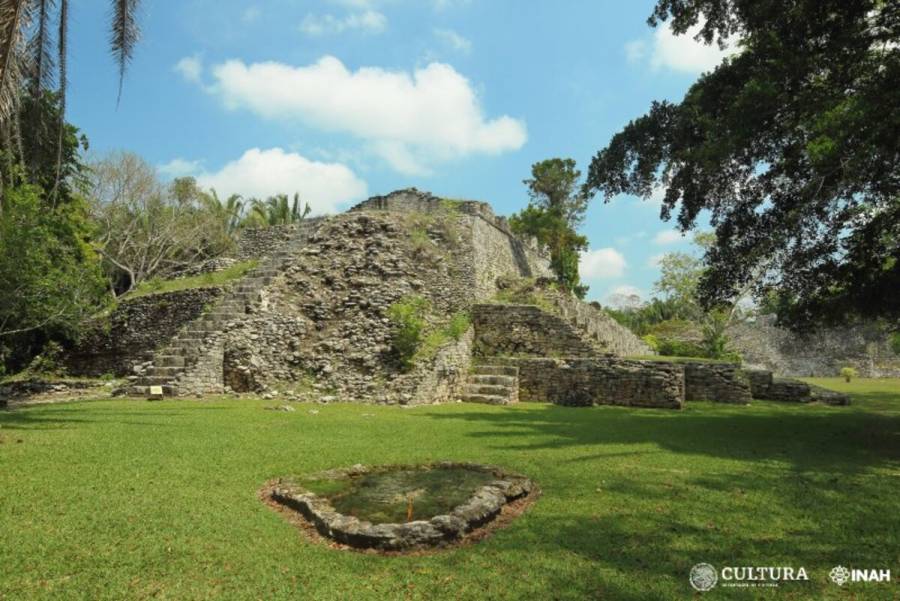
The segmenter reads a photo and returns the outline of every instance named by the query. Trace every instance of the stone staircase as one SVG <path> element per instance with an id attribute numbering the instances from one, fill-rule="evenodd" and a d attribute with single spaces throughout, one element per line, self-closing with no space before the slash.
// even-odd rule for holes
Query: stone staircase
<path id="1" fill-rule="evenodd" d="M 656 354 L 647 344 L 629 330 L 615 321 L 601 310 L 584 301 L 562 293 L 554 293 L 547 295 L 557 315 L 571 325 L 585 342 L 591 346 L 598 354 L 613 354 L 622 356 L 637 355 L 652 355 Z"/>
<path id="2" fill-rule="evenodd" d="M 498 359 L 493 359 L 491 363 L 474 365 L 464 387 L 461 401 L 497 405 L 505 405 L 518 402 L 518 368 L 515 364 Z"/>
<path id="3" fill-rule="evenodd" d="M 151 366 L 126 389 L 129 396 L 150 396 L 152 386 L 161 386 L 163 396 L 173 396 L 184 393 L 182 380 L 210 350 L 210 341 L 221 335 L 227 324 L 243 318 L 249 312 L 252 305 L 259 300 L 261 290 L 275 279 L 314 234 L 322 219 L 312 219 L 301 222 L 295 236 L 287 241 L 276 251 L 243 278 L 208 311 L 187 325 L 165 346 L 154 352 Z M 197 393 L 222 391 L 222 374 L 219 368 L 219 373 L 210 375 L 205 382 L 202 376 L 194 383 Z"/>

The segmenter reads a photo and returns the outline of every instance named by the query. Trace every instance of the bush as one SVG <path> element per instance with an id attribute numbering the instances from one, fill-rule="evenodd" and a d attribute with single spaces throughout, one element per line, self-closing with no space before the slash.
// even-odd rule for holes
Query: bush
<path id="1" fill-rule="evenodd" d="M 851 382 L 852 378 L 857 377 L 858 373 L 856 369 L 852 367 L 845 367 L 840 370 L 840 376 L 844 378 L 847 383 Z"/>
<path id="2" fill-rule="evenodd" d="M 900 332 L 893 332 L 890 336 L 890 346 L 892 350 L 895 354 L 900 355 Z"/>
<path id="3" fill-rule="evenodd" d="M 46 344 L 41 353 L 32 360 L 27 369 L 28 375 L 59 377 L 65 375 L 65 368 L 62 361 L 63 349 L 58 343 L 51 341 Z"/>
<path id="4" fill-rule="evenodd" d="M 423 341 L 423 333 L 426 323 L 424 318 L 430 305 L 427 300 L 419 296 L 407 296 L 389 307 L 388 314 L 392 327 L 392 349 L 400 364 L 407 370 L 413 366 L 413 359 Z"/>

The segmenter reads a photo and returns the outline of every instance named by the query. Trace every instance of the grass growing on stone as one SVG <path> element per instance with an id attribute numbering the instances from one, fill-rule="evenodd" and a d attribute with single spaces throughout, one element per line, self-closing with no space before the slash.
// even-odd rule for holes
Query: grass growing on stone
<path id="1" fill-rule="evenodd" d="M 197 288 L 224 286 L 242 278 L 259 264 L 255 259 L 237 263 L 219 271 L 201 274 L 194 276 L 164 280 L 154 278 L 141 283 L 132 291 L 128 295 L 128 299 L 152 294 L 164 293 Z"/>
<path id="2" fill-rule="evenodd" d="M 700 357 L 667 356 L 665 355 L 637 355 L 625 357 L 626 359 L 648 361 L 653 361 L 679 363 L 701 363 L 724 364 L 733 364 L 733 361 Z"/>
<path id="3" fill-rule="evenodd" d="M 533 403 L 507 407 L 458 404 L 409 408 L 335 404 L 298 406 L 295 412 L 264 411 L 265 401 L 100 401 L 34 407 L 0 414 L 0 599 L 563 599 L 664 600 L 694 598 L 687 573 L 699 561 L 721 566 L 804 566 L 811 581 L 783 584 L 776 590 L 715 588 L 709 599 L 897 599 L 898 584 L 833 584 L 826 574 L 835 565 L 897 570 L 900 548 L 900 379 L 880 381 L 826 382 L 853 394 L 852 407 L 755 402 L 747 407 L 692 402 L 682 411 L 614 407 L 566 408 Z M 497 464 L 535 479 L 544 494 L 520 519 L 480 543 L 433 555 L 390 557 L 338 551 L 306 541 L 291 524 L 257 500 L 257 490 L 270 478 L 356 464 L 422 463 L 444 460 Z"/>

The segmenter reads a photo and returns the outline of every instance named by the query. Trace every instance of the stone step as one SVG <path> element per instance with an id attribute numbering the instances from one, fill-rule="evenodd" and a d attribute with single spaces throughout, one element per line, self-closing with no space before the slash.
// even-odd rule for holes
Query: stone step
<path id="1" fill-rule="evenodd" d="M 509 387 L 517 386 L 517 378 L 514 376 L 492 375 L 479 375 L 473 374 L 469 376 L 468 381 L 471 384 L 503 385 Z"/>
<path id="2" fill-rule="evenodd" d="M 478 394 L 464 394 L 461 400 L 467 402 L 496 405 L 506 405 L 510 403 L 507 397 L 494 395 Z"/>
<path id="3" fill-rule="evenodd" d="M 150 369 L 148 376 L 164 377 L 170 380 L 184 372 L 184 367 L 155 366 Z"/>
<path id="4" fill-rule="evenodd" d="M 482 360 L 476 364 L 485 365 L 508 366 L 517 367 L 518 365 L 518 359 L 510 357 L 491 357 Z"/>
<path id="5" fill-rule="evenodd" d="M 154 365 L 161 367 L 185 367 L 185 357 L 181 355 L 171 354 L 157 356 L 154 360 Z"/>
<path id="6" fill-rule="evenodd" d="M 470 395 L 479 395 L 500 396 L 508 399 L 512 396 L 513 390 L 510 386 L 499 385 L 473 384 L 470 383 L 465 386 L 465 394 Z"/>
<path id="7" fill-rule="evenodd" d="M 138 385 L 147 386 L 160 385 L 164 385 L 171 384 L 172 378 L 164 376 L 148 375 L 142 377 L 137 380 Z"/>
<path id="8" fill-rule="evenodd" d="M 502 365 L 477 365 L 472 367 L 472 373 L 475 375 L 495 375 L 518 376 L 518 367 Z"/>

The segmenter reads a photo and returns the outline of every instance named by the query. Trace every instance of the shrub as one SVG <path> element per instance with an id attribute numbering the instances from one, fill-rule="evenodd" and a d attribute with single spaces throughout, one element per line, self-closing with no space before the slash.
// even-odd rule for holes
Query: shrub
<path id="1" fill-rule="evenodd" d="M 427 312 L 429 304 L 427 300 L 419 296 L 406 296 L 389 307 L 388 314 L 392 327 L 392 349 L 400 364 L 407 370 L 413 366 L 413 359 L 423 340 L 423 333 L 426 323 L 424 317 Z"/>
<path id="2" fill-rule="evenodd" d="M 852 378 L 857 377 L 858 373 L 856 369 L 852 367 L 845 367 L 840 370 L 840 376 L 844 378 L 847 383 L 851 382 Z"/>
<path id="3" fill-rule="evenodd" d="M 58 343 L 50 340 L 44 347 L 41 353 L 32 360 L 27 369 L 28 375 L 43 376 L 61 376 L 65 375 L 65 368 L 62 361 L 63 349 Z"/>
<path id="4" fill-rule="evenodd" d="M 890 338 L 890 346 L 892 350 L 895 354 L 900 355 L 900 331 L 891 333 Z"/>

